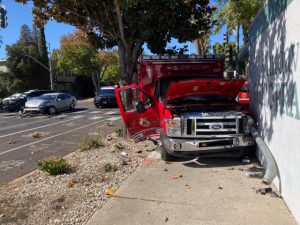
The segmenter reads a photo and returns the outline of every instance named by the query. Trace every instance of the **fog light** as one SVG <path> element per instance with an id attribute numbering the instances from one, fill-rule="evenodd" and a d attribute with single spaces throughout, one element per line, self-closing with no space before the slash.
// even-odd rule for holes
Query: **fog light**
<path id="1" fill-rule="evenodd" d="M 181 149 L 181 144 L 176 143 L 178 144 L 174 144 L 174 149 L 177 150 Z"/>

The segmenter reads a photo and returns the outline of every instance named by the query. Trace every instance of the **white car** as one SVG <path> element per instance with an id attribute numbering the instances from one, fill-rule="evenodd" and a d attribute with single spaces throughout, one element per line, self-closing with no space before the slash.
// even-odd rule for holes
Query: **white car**
<path id="1" fill-rule="evenodd" d="M 50 115 L 54 115 L 55 114 L 59 111 L 68 110 L 73 110 L 77 104 L 77 101 L 75 97 L 65 93 L 47 93 L 49 94 L 44 94 L 36 98 L 28 100 L 25 105 L 24 112 L 49 113 Z"/>

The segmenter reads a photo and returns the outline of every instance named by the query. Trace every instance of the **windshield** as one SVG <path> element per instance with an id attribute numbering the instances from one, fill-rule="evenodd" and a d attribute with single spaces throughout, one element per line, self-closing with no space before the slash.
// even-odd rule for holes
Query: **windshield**
<path id="1" fill-rule="evenodd" d="M 101 89 L 98 94 L 99 95 L 115 95 L 115 90 L 113 89 Z"/>
<path id="2" fill-rule="evenodd" d="M 9 97 L 10 98 L 17 98 L 21 96 L 21 94 L 15 94 Z"/>
<path id="3" fill-rule="evenodd" d="M 52 101 L 54 101 L 55 100 L 57 96 L 55 95 L 41 95 L 39 98 L 43 100 Z"/>
<path id="4" fill-rule="evenodd" d="M 213 96 L 215 95 L 205 96 L 198 95 L 196 96 L 189 96 L 181 98 L 171 100 L 166 103 L 169 104 L 173 104 L 171 105 L 182 104 L 189 104 L 213 103 L 217 103 L 233 101 L 233 99 L 223 96 Z"/>

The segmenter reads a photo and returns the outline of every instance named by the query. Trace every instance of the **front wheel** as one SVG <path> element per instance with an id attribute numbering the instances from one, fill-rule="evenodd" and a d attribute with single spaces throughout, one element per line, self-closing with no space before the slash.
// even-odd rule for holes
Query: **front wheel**
<path id="1" fill-rule="evenodd" d="M 75 109 L 75 105 L 73 101 L 70 105 L 70 110 L 74 110 Z"/>
<path id="2" fill-rule="evenodd" d="M 48 108 L 48 113 L 51 115 L 55 115 L 57 111 L 56 108 L 57 107 L 51 106 Z"/>

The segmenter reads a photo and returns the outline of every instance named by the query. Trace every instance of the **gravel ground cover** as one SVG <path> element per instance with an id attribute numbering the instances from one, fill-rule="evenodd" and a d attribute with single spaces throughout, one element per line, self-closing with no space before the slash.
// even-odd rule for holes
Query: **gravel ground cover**
<path id="1" fill-rule="evenodd" d="M 95 212 L 101 208 L 109 198 L 108 192 L 114 192 L 130 174 L 132 174 L 138 166 L 150 152 L 156 150 L 157 146 L 152 141 L 147 141 L 136 144 L 129 140 L 120 139 L 115 133 L 103 138 L 105 146 L 95 149 L 82 152 L 78 150 L 64 157 L 71 166 L 71 171 L 67 174 L 52 176 L 44 172 L 37 170 L 33 172 L 28 176 L 19 180 L 0 187 L 0 224 L 10 225 L 13 224 L 31 225 L 58 224 L 68 225 L 79 224 L 85 224 Z"/>

